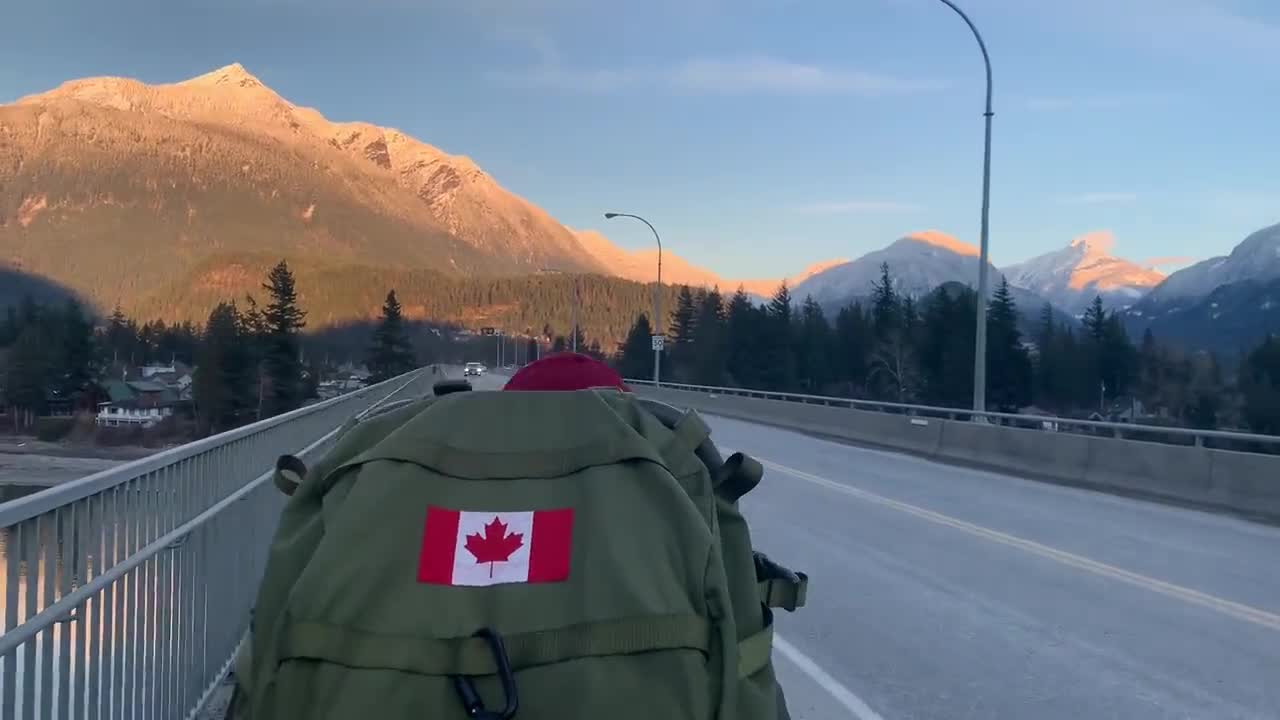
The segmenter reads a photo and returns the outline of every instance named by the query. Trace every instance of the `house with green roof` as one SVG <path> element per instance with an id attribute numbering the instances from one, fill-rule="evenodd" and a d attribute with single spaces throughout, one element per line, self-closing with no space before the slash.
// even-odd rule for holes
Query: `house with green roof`
<path id="1" fill-rule="evenodd" d="M 174 414 L 176 408 L 184 402 L 176 390 L 161 383 L 148 380 L 103 380 L 100 385 L 108 400 L 98 403 L 98 412 L 95 419 L 96 424 L 109 427 L 132 426 L 151 427 Z"/>

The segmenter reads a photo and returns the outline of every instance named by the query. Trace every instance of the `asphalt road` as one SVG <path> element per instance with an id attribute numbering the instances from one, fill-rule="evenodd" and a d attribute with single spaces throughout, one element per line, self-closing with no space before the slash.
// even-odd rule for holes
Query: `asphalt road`
<path id="1" fill-rule="evenodd" d="M 808 606 L 795 614 L 779 613 L 775 663 L 795 720 L 1018 719 L 1055 720 L 1280 719 L 1280 529 L 1233 518 L 967 469 L 727 419 L 707 417 L 722 451 L 742 450 L 767 463 L 765 480 L 743 502 L 758 549 L 812 576 Z M 497 390 L 506 378 L 490 375 L 471 379 L 477 390 Z"/>
<path id="2" fill-rule="evenodd" d="M 743 501 L 758 549 L 812 576 L 808 607 L 794 614 L 780 613 L 775 658 L 795 719 L 904 720 L 908 718 L 1163 719 L 1280 718 L 1280 530 L 1231 518 L 971 470 L 725 419 L 708 418 L 718 445 L 766 460 L 766 479 Z"/>

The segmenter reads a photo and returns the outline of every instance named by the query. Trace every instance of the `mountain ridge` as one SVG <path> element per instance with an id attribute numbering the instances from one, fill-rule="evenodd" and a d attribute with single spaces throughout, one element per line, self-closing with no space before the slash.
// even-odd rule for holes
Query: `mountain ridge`
<path id="1" fill-rule="evenodd" d="M 641 273 L 639 268 L 617 270 L 601 263 L 573 232 L 536 205 L 504 188 L 467 156 L 450 154 L 398 130 L 361 122 L 332 122 L 317 110 L 289 102 L 237 62 L 182 81 L 160 84 L 113 76 L 73 79 L 0 108 L 0 265 L 62 283 L 104 308 L 164 305 L 151 294 L 219 253 L 268 252 L 285 258 L 341 264 L 421 268 L 438 272 L 487 275 L 533 273 L 546 269 L 624 277 Z M 687 263 L 670 252 L 664 258 L 674 270 Z M 708 270 L 701 273 L 712 285 L 723 281 Z"/>
<path id="2" fill-rule="evenodd" d="M 1082 313 L 1095 296 L 1102 296 L 1108 306 L 1125 308 L 1131 305 L 1164 280 L 1164 275 L 1155 270 L 1113 255 L 1115 240 L 1113 233 L 1104 230 L 1091 232 L 1074 238 L 1068 246 L 1001 269 L 1012 284 L 1038 293 L 1060 308 L 1076 314 Z"/>

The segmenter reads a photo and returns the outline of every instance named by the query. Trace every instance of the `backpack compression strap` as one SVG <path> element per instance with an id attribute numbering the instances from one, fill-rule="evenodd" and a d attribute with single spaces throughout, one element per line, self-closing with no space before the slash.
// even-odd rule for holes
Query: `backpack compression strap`
<path id="1" fill-rule="evenodd" d="M 759 484 L 763 476 L 763 466 L 757 461 L 741 452 L 736 452 L 724 462 L 710 435 L 710 429 L 697 412 L 691 409 L 683 412 L 674 406 L 659 401 L 635 397 L 636 402 L 675 433 L 676 440 L 685 450 L 694 452 L 710 472 L 717 493 L 733 503 Z M 775 562 L 759 551 L 753 551 L 759 592 L 762 601 L 768 608 L 777 608 L 792 612 L 806 604 L 808 577 L 805 573 L 793 571 Z"/>

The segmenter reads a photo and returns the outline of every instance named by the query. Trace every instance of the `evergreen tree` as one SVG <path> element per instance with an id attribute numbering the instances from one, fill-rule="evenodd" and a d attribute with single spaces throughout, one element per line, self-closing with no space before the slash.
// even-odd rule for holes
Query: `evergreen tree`
<path id="1" fill-rule="evenodd" d="M 675 309 L 670 313 L 670 323 L 667 334 L 672 344 L 693 344 L 695 336 L 697 304 L 693 293 L 688 285 L 681 285 Z"/>
<path id="2" fill-rule="evenodd" d="M 695 354 L 692 378 L 694 383 L 708 385 L 721 385 L 725 380 L 725 376 L 728 352 L 728 339 L 727 316 L 722 297 L 717 287 L 701 296 L 695 323 L 694 344 Z"/>
<path id="3" fill-rule="evenodd" d="M 18 308 L 10 304 L 5 310 L 5 318 L 0 324 L 0 347 L 7 347 L 12 344 L 16 339 L 21 330 L 21 323 L 19 319 Z"/>
<path id="4" fill-rule="evenodd" d="M 668 328 L 668 336 L 670 343 L 668 353 L 671 359 L 669 372 L 663 373 L 679 381 L 688 382 L 692 377 L 696 352 L 694 344 L 696 337 L 696 323 L 701 297 L 706 291 L 701 291 L 697 297 L 686 284 L 681 287 L 675 308 L 671 313 Z"/>
<path id="5" fill-rule="evenodd" d="M 208 319 L 196 360 L 197 365 L 193 382 L 193 395 L 198 422 L 203 432 L 212 433 L 224 431 L 256 417 L 257 391 L 256 375 L 252 354 L 244 336 L 244 323 L 234 303 L 222 302 L 212 311 Z"/>
<path id="6" fill-rule="evenodd" d="M 764 313 L 753 304 L 744 289 L 740 287 L 730 300 L 727 311 L 727 372 L 732 383 L 742 387 L 759 388 L 763 379 L 762 364 L 766 360 L 760 351 L 766 325 Z"/>
<path id="7" fill-rule="evenodd" d="M 1047 407 L 1057 407 L 1061 393 L 1058 389 L 1062 381 L 1062 359 L 1056 351 L 1059 332 L 1052 305 L 1047 302 L 1041 308 L 1039 324 L 1035 336 L 1036 349 L 1035 366 L 1035 397 L 1037 402 Z"/>
<path id="8" fill-rule="evenodd" d="M 1270 335 L 1247 355 L 1240 373 L 1240 385 L 1244 400 L 1244 418 L 1252 431 L 1258 433 L 1280 435 L 1280 339 Z"/>
<path id="9" fill-rule="evenodd" d="M 1107 315 L 1101 296 L 1096 294 L 1094 299 L 1084 315 L 1083 323 L 1087 336 L 1095 342 L 1101 344 L 1105 338 L 1106 332 L 1105 324 Z"/>
<path id="10" fill-rule="evenodd" d="M 831 357 L 833 345 L 833 337 L 830 326 L 820 305 L 810 296 L 805 299 L 801 306 L 799 335 L 796 347 L 796 363 L 801 385 L 807 392 L 815 394 L 822 393 L 833 380 Z"/>
<path id="11" fill-rule="evenodd" d="M 137 349 L 139 345 L 137 325 L 124 314 L 121 308 L 117 305 L 109 319 L 105 333 L 105 345 L 106 355 L 104 364 L 113 366 L 130 365 L 136 362 Z"/>
<path id="12" fill-rule="evenodd" d="M 1032 373 L 1030 358 L 1022 344 L 1018 313 L 1006 278 L 1002 278 L 988 305 L 986 362 L 987 366 L 987 391 L 988 403 L 1005 412 L 1016 412 L 1031 401 Z"/>
<path id="13" fill-rule="evenodd" d="M 305 312 L 299 307 L 294 277 L 283 259 L 270 272 L 263 288 L 269 292 L 271 301 L 263 313 L 264 324 L 267 332 L 264 365 L 265 372 L 270 386 L 264 410 L 266 415 L 273 416 L 299 407 L 302 400 L 302 370 L 298 334 L 305 325 Z"/>
<path id="14" fill-rule="evenodd" d="M 653 369 L 651 342 L 652 330 L 648 316 L 642 313 L 638 316 L 620 349 L 618 364 L 618 371 L 623 377 L 644 379 L 652 377 Z"/>
<path id="15" fill-rule="evenodd" d="M 416 366 L 414 350 L 405 330 L 401 306 L 393 289 L 388 292 L 384 302 L 380 318 L 373 335 L 372 342 L 367 355 L 367 366 L 371 373 L 370 382 L 375 383 L 389 379 L 410 371 Z"/>
<path id="16" fill-rule="evenodd" d="M 1097 361 L 1100 379 L 1107 387 L 1107 397 L 1114 398 L 1129 394 L 1132 390 L 1133 381 L 1137 374 L 1138 366 L 1138 353 L 1129 338 L 1119 314 L 1109 313 L 1104 324 L 1103 340 Z"/>
<path id="17" fill-rule="evenodd" d="M 972 404 L 973 366 L 975 338 L 972 320 L 976 311 L 977 295 L 972 289 L 958 285 L 938 287 L 926 297 L 923 306 L 922 329 L 917 353 L 920 370 L 921 392 L 926 402 L 942 406 L 963 407 Z"/>
<path id="18" fill-rule="evenodd" d="M 20 428 L 32 425 L 35 418 L 45 413 L 47 406 L 46 390 L 50 383 L 50 372 L 52 344 L 48 334 L 39 322 L 27 322 L 18 336 L 10 351 L 7 364 L 5 383 L 8 403 L 14 410 L 15 423 Z"/>
<path id="19" fill-rule="evenodd" d="M 835 326 L 833 373 L 836 381 L 845 384 L 848 392 L 855 396 L 864 394 L 870 357 L 875 344 L 874 329 L 860 303 L 854 303 L 841 309 L 837 315 Z"/>
<path id="20" fill-rule="evenodd" d="M 889 266 L 886 262 L 881 264 L 881 275 L 879 280 L 873 283 L 871 304 L 872 319 L 876 337 L 879 341 L 888 341 L 899 326 L 901 303 L 898 295 L 894 287 L 894 282 Z"/>
<path id="21" fill-rule="evenodd" d="M 873 283 L 872 300 L 872 319 L 877 343 L 870 358 L 868 369 L 868 388 L 880 396 L 899 402 L 907 402 L 913 395 L 919 382 L 916 349 L 911 333 L 915 330 L 917 319 L 913 301 L 904 302 L 894 288 L 894 282 L 888 263 L 881 263 L 881 278 Z"/>
<path id="22" fill-rule="evenodd" d="M 793 323 L 792 298 L 787 284 L 783 282 L 770 300 L 765 313 L 765 334 L 759 338 L 762 354 L 761 388 L 780 391 L 790 391 L 796 389 L 797 377 L 795 349 L 795 331 Z"/>
<path id="23" fill-rule="evenodd" d="M 56 388 L 65 399 L 76 399 L 94 378 L 96 373 L 93 344 L 93 325 L 85 315 L 79 301 L 69 298 L 61 314 L 59 331 L 60 341 L 55 344 L 55 350 L 58 354 Z"/>

